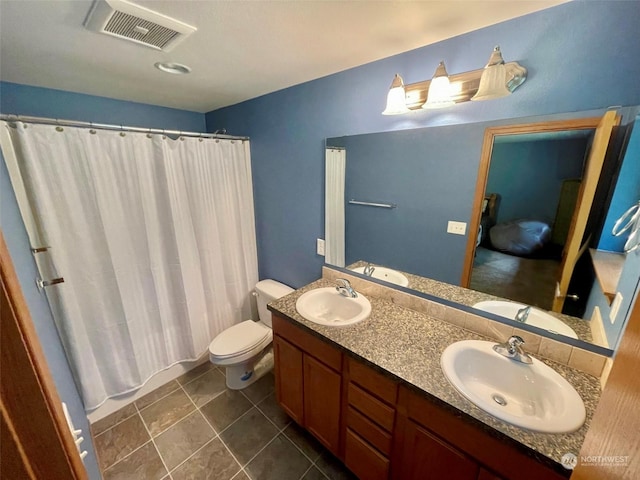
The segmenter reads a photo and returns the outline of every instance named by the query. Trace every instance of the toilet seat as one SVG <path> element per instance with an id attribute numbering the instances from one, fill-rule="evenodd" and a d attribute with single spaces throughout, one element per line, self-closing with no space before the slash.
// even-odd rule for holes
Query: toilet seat
<path id="1" fill-rule="evenodd" d="M 210 357 L 221 360 L 229 359 L 241 356 L 249 352 L 266 347 L 272 341 L 272 330 L 261 323 L 250 320 L 246 320 L 227 329 L 218 335 L 211 343 L 209 347 Z"/>

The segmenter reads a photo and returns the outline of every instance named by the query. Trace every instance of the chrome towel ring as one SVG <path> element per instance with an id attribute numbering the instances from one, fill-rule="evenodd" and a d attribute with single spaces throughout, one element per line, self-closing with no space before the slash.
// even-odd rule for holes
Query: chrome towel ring
<path id="1" fill-rule="evenodd" d="M 628 253 L 637 249 L 640 245 L 640 201 L 639 201 L 628 209 L 615 223 L 612 230 L 612 234 L 617 237 L 630 230 L 630 234 L 624 246 L 624 251 Z"/>

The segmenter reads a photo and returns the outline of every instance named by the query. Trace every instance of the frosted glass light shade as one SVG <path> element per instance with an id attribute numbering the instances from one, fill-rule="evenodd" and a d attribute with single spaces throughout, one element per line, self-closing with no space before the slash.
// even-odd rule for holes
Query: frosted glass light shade
<path id="1" fill-rule="evenodd" d="M 388 92 L 386 108 L 382 113 L 384 115 L 396 115 L 410 112 L 406 105 L 404 84 L 400 75 L 396 74 Z"/>
<path id="2" fill-rule="evenodd" d="M 441 61 L 438 66 L 434 75 L 430 83 L 426 102 L 422 106 L 423 109 L 433 109 L 451 106 L 455 104 L 451 97 L 451 88 L 450 81 L 443 62 Z"/>
<path id="3" fill-rule="evenodd" d="M 506 87 L 506 68 L 500 50 L 499 46 L 496 46 L 490 58 L 488 63 L 485 67 L 481 77 L 479 87 L 477 93 L 470 99 L 474 101 L 486 100 L 498 98 L 510 95 L 511 91 Z"/>

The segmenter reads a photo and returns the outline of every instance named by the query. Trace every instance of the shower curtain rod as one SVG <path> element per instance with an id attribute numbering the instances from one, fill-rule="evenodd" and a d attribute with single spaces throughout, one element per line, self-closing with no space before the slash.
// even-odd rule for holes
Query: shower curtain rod
<path id="1" fill-rule="evenodd" d="M 121 131 L 126 132 L 132 132 L 169 135 L 175 135 L 189 137 L 209 138 L 235 140 L 249 140 L 249 137 L 243 136 L 236 136 L 212 133 L 204 133 L 174 130 L 150 128 L 136 127 L 119 125 L 57 119 L 9 114 L 0 114 L 0 120 L 12 122 L 19 121 L 27 123 L 45 124 L 63 126 Z"/>

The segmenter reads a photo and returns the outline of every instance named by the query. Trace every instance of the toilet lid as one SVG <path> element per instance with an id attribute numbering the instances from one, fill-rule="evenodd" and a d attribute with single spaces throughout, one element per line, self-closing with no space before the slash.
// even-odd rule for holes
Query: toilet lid
<path id="1" fill-rule="evenodd" d="M 246 320 L 227 329 L 217 336 L 210 344 L 209 350 L 212 355 L 219 357 L 227 357 L 241 354 L 251 349 L 268 338 L 272 330 L 262 324 L 251 320 Z"/>

